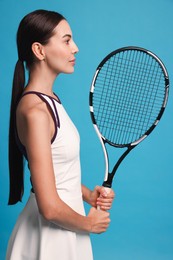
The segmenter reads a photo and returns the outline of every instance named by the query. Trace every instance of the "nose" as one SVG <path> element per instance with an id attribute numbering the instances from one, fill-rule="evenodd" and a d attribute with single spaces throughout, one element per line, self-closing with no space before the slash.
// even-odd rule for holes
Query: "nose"
<path id="1" fill-rule="evenodd" d="M 79 51 L 78 47 L 74 41 L 73 40 L 72 53 L 75 54 L 79 52 Z"/>

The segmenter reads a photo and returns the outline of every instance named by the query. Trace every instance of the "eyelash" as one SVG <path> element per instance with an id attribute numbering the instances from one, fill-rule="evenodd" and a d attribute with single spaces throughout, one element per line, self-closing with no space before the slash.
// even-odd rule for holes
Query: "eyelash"
<path id="1" fill-rule="evenodd" d="M 69 39 L 64 42 L 67 44 L 69 44 L 70 40 L 71 39 Z"/>

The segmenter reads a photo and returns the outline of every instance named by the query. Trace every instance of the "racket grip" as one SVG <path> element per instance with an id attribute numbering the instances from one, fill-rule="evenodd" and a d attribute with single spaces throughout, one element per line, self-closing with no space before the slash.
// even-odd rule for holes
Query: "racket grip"
<path id="1" fill-rule="evenodd" d="M 107 194 L 109 194 L 111 190 L 111 188 L 105 187 L 104 188 Z M 101 210 L 99 204 L 97 207 L 97 210 Z"/>

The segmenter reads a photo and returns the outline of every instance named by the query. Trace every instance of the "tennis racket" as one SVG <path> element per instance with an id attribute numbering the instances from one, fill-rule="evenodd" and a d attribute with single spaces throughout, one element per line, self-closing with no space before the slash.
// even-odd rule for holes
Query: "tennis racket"
<path id="1" fill-rule="evenodd" d="M 103 186 L 109 189 L 112 185 L 113 178 L 119 166 L 123 160 L 129 153 L 133 149 L 147 137 L 154 129 L 160 120 L 167 104 L 169 89 L 169 79 L 167 71 L 161 60 L 154 54 L 152 52 L 142 48 L 136 47 L 124 47 L 112 52 L 104 58 L 97 68 L 92 82 L 89 96 L 90 114 L 94 127 L 102 145 L 105 158 L 105 176 Z M 126 148 L 113 167 L 111 172 L 109 168 L 109 159 L 106 146 L 107 144 L 117 148 Z"/>

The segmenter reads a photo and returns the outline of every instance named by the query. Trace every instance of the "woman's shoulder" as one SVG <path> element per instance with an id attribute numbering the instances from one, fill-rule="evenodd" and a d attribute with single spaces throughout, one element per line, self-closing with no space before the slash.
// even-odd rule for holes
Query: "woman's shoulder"
<path id="1" fill-rule="evenodd" d="M 29 122 L 34 121 L 40 122 L 40 120 L 44 120 L 44 121 L 48 120 L 48 113 L 46 105 L 40 98 L 35 95 L 26 95 L 22 97 L 18 105 L 16 113 L 17 117 L 17 118 L 29 121 Z"/>

